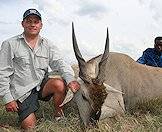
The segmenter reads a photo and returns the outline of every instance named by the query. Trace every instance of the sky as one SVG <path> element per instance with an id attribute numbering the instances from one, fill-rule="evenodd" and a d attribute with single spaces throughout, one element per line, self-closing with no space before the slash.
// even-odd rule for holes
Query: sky
<path id="1" fill-rule="evenodd" d="M 96 0 L 0 0 L 0 43 L 9 38 L 22 33 L 23 31 L 21 24 L 23 14 L 27 9 L 31 8 L 35 8 L 41 13 L 42 17 L 43 24 L 43 28 L 40 34 L 50 40 L 60 49 L 65 60 L 66 61 L 71 64 L 76 63 L 76 61 L 73 50 L 72 45 L 72 33 L 71 26 L 73 21 L 74 23 L 75 31 L 77 39 L 78 44 L 83 56 L 86 60 L 90 59 L 90 58 L 103 53 L 105 43 L 106 39 L 106 33 L 107 27 L 109 31 L 110 47 L 110 52 L 118 52 L 123 53 L 128 55 L 135 60 L 139 58 L 144 50 L 149 47 L 153 47 L 154 43 L 154 38 L 158 36 L 162 36 L 162 12 L 162 0 Z"/>

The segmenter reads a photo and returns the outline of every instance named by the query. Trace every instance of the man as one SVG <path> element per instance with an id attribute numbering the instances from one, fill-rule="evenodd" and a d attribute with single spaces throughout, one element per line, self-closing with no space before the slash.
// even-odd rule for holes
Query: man
<path id="1" fill-rule="evenodd" d="M 143 55 L 136 61 L 142 64 L 145 64 L 151 66 L 158 67 L 162 67 L 162 37 L 156 37 L 154 41 L 155 45 L 154 43 L 154 48 L 147 48 L 143 53 Z"/>
<path id="2" fill-rule="evenodd" d="M 36 123 L 35 111 L 39 108 L 38 100 L 42 100 L 47 101 L 52 97 L 54 102 L 55 108 L 55 112 L 54 116 L 57 119 L 63 116 L 62 108 L 58 106 L 64 101 L 67 86 L 75 93 L 80 87 L 79 82 L 75 81 L 73 71 L 70 66 L 65 63 L 60 55 L 59 50 L 48 40 L 40 36 L 39 33 L 42 28 L 42 21 L 41 14 L 35 9 L 28 9 L 23 15 L 22 27 L 24 28 L 24 32 L 20 35 L 11 38 L 3 42 L 0 52 L 0 96 L 2 96 L 7 112 L 18 112 L 19 117 L 22 129 L 34 128 Z M 58 71 L 62 78 L 52 78 L 50 79 L 46 76 L 48 71 L 48 66 L 54 71 Z"/>

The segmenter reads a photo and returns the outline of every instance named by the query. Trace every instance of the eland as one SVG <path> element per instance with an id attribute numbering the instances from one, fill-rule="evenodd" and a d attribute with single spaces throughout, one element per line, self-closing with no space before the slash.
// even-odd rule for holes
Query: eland
<path id="1" fill-rule="evenodd" d="M 125 54 L 112 52 L 109 52 L 109 39 L 108 28 L 107 31 L 107 35 L 104 53 L 93 58 L 86 62 L 82 56 L 78 47 L 78 46 L 74 30 L 74 26 L 72 23 L 72 33 L 73 47 L 77 61 L 78 61 L 78 65 L 73 67 L 76 75 L 81 85 L 81 89 L 74 95 L 74 98 L 79 110 L 80 116 L 85 126 L 87 126 L 92 123 L 92 124 L 96 124 L 96 121 L 109 117 L 114 117 L 114 116 L 123 114 L 127 111 L 131 111 L 132 108 L 139 102 L 145 100 L 149 100 L 162 97 L 162 69 L 144 65 L 138 63 L 132 59 L 132 58 Z"/>

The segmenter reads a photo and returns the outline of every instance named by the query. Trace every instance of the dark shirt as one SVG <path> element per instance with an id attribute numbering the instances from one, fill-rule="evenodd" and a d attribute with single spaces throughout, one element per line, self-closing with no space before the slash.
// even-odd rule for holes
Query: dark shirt
<path id="1" fill-rule="evenodd" d="M 145 64 L 151 66 L 158 67 L 162 67 L 162 52 L 159 52 L 157 49 L 153 48 L 150 48 L 146 49 L 143 53 L 143 54 L 137 61 L 138 63 Z"/>

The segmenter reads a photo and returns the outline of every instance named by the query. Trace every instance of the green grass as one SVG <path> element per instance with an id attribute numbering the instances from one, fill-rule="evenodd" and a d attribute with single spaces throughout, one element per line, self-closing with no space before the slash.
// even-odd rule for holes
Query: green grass
<path id="1" fill-rule="evenodd" d="M 152 101 L 139 103 L 134 109 L 134 114 L 130 114 L 128 113 L 123 116 L 116 117 L 114 118 L 110 118 L 103 120 L 98 123 L 98 128 L 95 128 L 86 130 L 86 132 L 161 132 L 162 130 L 162 102 L 157 99 Z M 56 122 L 53 118 L 53 109 L 52 102 L 40 102 L 41 106 L 39 110 L 38 110 L 36 114 L 38 119 L 37 124 L 35 131 L 40 132 L 81 132 L 83 129 L 80 124 L 79 116 L 78 115 L 75 104 L 70 103 L 72 104 L 67 105 L 65 109 L 65 113 L 67 118 L 68 119 L 63 122 Z M 0 101 L 0 132 L 20 132 L 20 130 L 17 115 L 16 113 L 10 113 L 6 112 L 4 107 Z"/>

